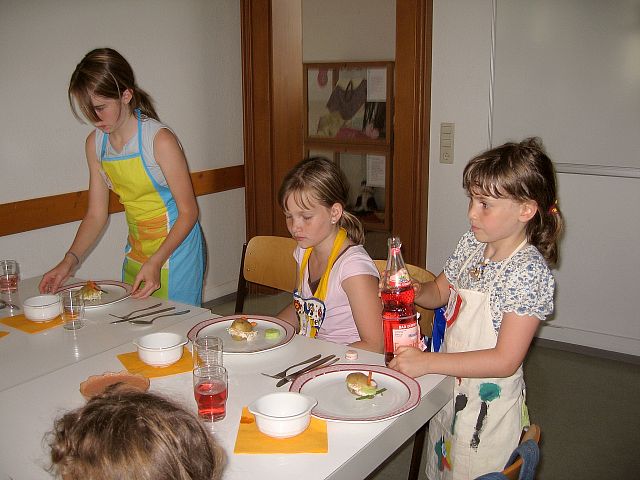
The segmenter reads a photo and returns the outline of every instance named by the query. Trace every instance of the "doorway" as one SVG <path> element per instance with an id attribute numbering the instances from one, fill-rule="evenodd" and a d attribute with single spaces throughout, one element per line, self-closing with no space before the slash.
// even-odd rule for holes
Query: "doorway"
<path id="1" fill-rule="evenodd" d="M 303 158 L 303 114 L 302 0 L 243 0 L 241 6 L 242 30 L 246 209 L 248 238 L 258 235 L 289 236 L 276 197 L 278 186 L 288 170 Z M 426 261 L 430 96 L 432 0 L 404 0 L 396 2 L 396 39 L 393 158 L 391 196 L 391 233 L 402 238 L 404 259 L 409 263 L 424 266 Z"/>

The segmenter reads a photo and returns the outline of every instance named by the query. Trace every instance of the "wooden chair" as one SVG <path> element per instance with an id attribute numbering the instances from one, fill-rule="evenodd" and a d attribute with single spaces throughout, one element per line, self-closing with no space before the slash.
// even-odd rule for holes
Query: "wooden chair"
<path id="1" fill-rule="evenodd" d="M 511 465 L 503 470 L 502 473 L 505 476 L 510 480 L 517 480 L 520 474 L 521 469 L 523 464 L 523 459 L 519 456 L 516 461 Z M 541 430 L 539 426 L 535 424 L 531 424 L 528 429 L 524 431 L 521 440 L 521 444 L 528 440 L 532 440 L 538 445 L 540 440 L 541 434 Z"/>
<path id="2" fill-rule="evenodd" d="M 428 421 L 418 429 L 414 435 L 414 441 L 412 455 L 408 477 L 409 480 L 416 480 L 419 476 L 423 447 L 426 436 Z M 434 314 L 433 310 L 426 309 L 416 305 L 416 309 L 420 314 L 420 319 L 419 321 L 421 333 L 430 336 L 433 329 L 433 322 Z M 435 276 L 432 272 L 414 265 L 406 264 L 408 272 L 412 279 L 421 283 L 433 280 Z M 387 260 L 373 260 L 381 276 L 386 267 Z"/>
<path id="3" fill-rule="evenodd" d="M 238 283 L 235 312 L 242 313 L 249 283 L 261 285 L 283 291 L 291 292 L 295 289 L 296 273 L 296 263 L 293 257 L 293 252 L 296 246 L 295 240 L 287 237 L 269 236 L 255 236 L 243 245 L 243 249 Z"/>

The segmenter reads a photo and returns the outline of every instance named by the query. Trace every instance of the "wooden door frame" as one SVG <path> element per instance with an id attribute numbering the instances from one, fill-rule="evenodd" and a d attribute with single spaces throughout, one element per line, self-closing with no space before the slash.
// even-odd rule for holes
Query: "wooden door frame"
<path id="1" fill-rule="evenodd" d="M 248 238 L 258 235 L 287 235 L 283 217 L 277 204 L 277 189 L 286 171 L 301 159 L 303 154 L 302 41 L 301 0 L 241 0 L 243 80 L 246 228 Z M 426 256 L 431 72 L 432 0 L 403 0 L 396 2 L 396 36 L 394 126 L 392 182 L 392 233 L 402 238 L 405 261 L 424 267 Z"/>

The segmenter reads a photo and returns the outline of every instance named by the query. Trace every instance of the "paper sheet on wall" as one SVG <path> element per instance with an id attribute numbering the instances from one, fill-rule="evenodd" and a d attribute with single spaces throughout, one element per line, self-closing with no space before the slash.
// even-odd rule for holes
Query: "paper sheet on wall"
<path id="1" fill-rule="evenodd" d="M 385 156 L 381 155 L 366 155 L 366 184 L 370 187 L 380 187 L 384 188 L 386 186 L 385 181 L 385 176 L 386 172 L 385 165 Z"/>
<path id="2" fill-rule="evenodd" d="M 386 77 L 387 73 L 385 68 L 369 68 L 367 71 L 367 102 L 386 102 Z"/>

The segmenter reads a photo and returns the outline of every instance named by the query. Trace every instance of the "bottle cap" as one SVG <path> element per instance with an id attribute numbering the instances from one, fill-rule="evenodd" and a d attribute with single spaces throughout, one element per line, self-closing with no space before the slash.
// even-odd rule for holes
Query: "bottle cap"
<path id="1" fill-rule="evenodd" d="M 348 360 L 357 360 L 358 358 L 358 353 L 354 350 L 349 350 L 345 352 L 345 358 Z"/>

